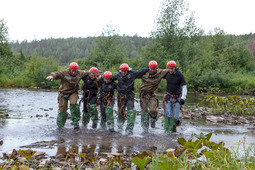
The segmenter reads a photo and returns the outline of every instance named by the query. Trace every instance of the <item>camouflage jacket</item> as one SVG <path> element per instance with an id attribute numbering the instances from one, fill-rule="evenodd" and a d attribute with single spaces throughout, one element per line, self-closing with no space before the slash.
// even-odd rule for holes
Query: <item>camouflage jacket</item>
<path id="1" fill-rule="evenodd" d="M 148 72 L 141 77 L 142 81 L 142 83 L 140 87 L 140 91 L 144 91 L 149 93 L 153 93 L 157 89 L 159 84 L 161 80 L 166 74 L 169 71 L 166 69 L 157 69 L 157 72 L 155 74 L 151 74 Z"/>
<path id="2" fill-rule="evenodd" d="M 59 88 L 59 92 L 67 94 L 71 94 L 77 92 L 78 92 L 79 88 L 79 82 L 81 79 L 89 74 L 89 71 L 78 70 L 77 75 L 75 76 L 71 76 L 69 69 L 58 72 L 53 72 L 49 74 L 52 76 L 53 76 L 54 80 L 60 79 L 61 81 L 60 87 Z"/>

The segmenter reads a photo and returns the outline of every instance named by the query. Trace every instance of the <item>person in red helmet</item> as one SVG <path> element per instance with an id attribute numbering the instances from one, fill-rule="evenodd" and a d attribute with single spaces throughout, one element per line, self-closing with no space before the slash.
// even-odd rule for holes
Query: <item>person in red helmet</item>
<path id="1" fill-rule="evenodd" d="M 179 116 L 180 110 L 180 106 L 184 104 L 187 94 L 187 88 L 185 79 L 183 75 L 176 66 L 176 62 L 172 60 L 167 63 L 168 71 L 168 73 L 164 76 L 164 80 L 165 78 L 167 82 L 166 94 L 165 92 L 164 102 L 165 116 L 165 120 L 164 129 L 166 133 L 172 132 L 176 132 L 176 126 L 180 124 L 180 120 Z"/>
<path id="2" fill-rule="evenodd" d="M 106 71 L 103 75 L 104 76 L 99 79 L 100 91 L 100 95 L 99 100 L 100 104 L 101 116 L 101 120 L 100 124 L 103 129 L 107 129 L 111 132 L 115 131 L 114 130 L 114 119 L 113 114 L 114 98 L 115 100 L 114 94 L 114 90 L 117 89 L 117 83 L 113 81 L 112 77 L 112 73 L 110 71 Z"/>
<path id="3" fill-rule="evenodd" d="M 141 117 L 141 125 L 143 129 L 144 133 L 147 133 L 149 128 L 149 122 L 151 123 L 151 127 L 155 129 L 155 125 L 157 118 L 157 114 L 158 116 L 157 109 L 158 101 L 156 97 L 155 92 L 159 85 L 161 80 L 165 75 L 168 71 L 169 70 L 163 69 L 158 69 L 158 65 L 156 61 L 150 61 L 148 65 L 149 67 L 149 71 L 141 77 L 142 81 L 142 83 L 139 90 L 140 90 L 140 95 Z"/>
<path id="4" fill-rule="evenodd" d="M 120 72 L 116 74 L 113 76 L 113 80 L 118 80 L 117 86 L 118 96 L 118 104 L 119 112 L 117 122 L 119 129 L 122 129 L 125 121 L 127 118 L 127 125 L 125 130 L 128 134 L 132 134 L 133 132 L 134 125 L 136 116 L 136 112 L 134 109 L 134 97 L 135 95 L 133 91 L 134 91 L 134 81 L 135 79 L 140 77 L 146 73 L 149 69 L 148 67 L 141 69 L 137 71 L 131 70 L 128 65 L 129 64 L 124 63 L 120 65 Z M 127 114 L 125 111 L 127 107 Z"/>
<path id="5" fill-rule="evenodd" d="M 74 129 L 79 129 L 79 125 L 78 122 L 80 119 L 80 108 L 77 102 L 79 97 L 78 95 L 79 83 L 80 79 L 85 76 L 86 76 L 90 73 L 87 71 L 78 70 L 79 68 L 78 64 L 74 62 L 73 62 L 69 64 L 69 69 L 58 72 L 52 72 L 46 79 L 50 81 L 61 79 L 61 83 L 59 88 L 59 92 L 58 99 L 59 109 L 57 119 L 57 124 L 58 128 L 63 128 L 67 119 L 68 115 L 67 111 L 68 107 L 68 101 L 70 101 L 70 109 L 72 120 L 74 125 Z"/>
<path id="6" fill-rule="evenodd" d="M 97 128 L 98 115 L 97 106 L 96 108 L 97 100 L 97 94 L 99 86 L 98 83 L 98 75 L 99 71 L 96 67 L 92 67 L 89 71 L 89 75 L 86 76 L 82 78 L 83 82 L 83 86 L 82 88 L 83 92 L 83 96 L 81 101 L 83 101 L 83 108 L 82 123 L 86 129 L 89 122 L 91 118 L 92 121 L 92 128 Z"/>

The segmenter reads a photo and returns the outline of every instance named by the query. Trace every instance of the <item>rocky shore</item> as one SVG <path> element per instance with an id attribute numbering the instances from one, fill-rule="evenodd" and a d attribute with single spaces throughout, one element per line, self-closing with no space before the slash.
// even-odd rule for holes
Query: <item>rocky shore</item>
<path id="1" fill-rule="evenodd" d="M 194 119 L 206 119 L 206 122 L 209 123 L 220 123 L 230 125 L 238 125 L 245 124 L 250 125 L 254 127 L 255 125 L 255 115 L 235 115 L 231 113 L 226 112 L 217 114 L 212 112 L 210 108 L 192 107 L 183 107 L 181 113 L 182 111 L 182 118 L 185 119 L 191 120 Z"/>

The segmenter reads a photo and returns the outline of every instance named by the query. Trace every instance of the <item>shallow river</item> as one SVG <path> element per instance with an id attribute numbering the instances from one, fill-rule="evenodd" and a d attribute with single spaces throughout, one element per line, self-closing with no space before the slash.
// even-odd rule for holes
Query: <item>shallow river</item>
<path id="1" fill-rule="evenodd" d="M 137 116 L 133 135 L 128 135 L 123 131 L 116 129 L 116 132 L 110 133 L 99 128 L 95 129 L 91 129 L 91 121 L 88 129 L 84 129 L 80 123 L 81 130 L 74 130 L 70 119 L 67 120 L 64 130 L 57 130 L 56 119 L 58 110 L 57 97 L 58 94 L 56 90 L 20 89 L 0 89 L 0 139 L 3 143 L 0 147 L 0 156 L 3 152 L 15 149 L 29 149 L 46 152 L 48 155 L 53 156 L 72 149 L 79 153 L 86 153 L 96 155 L 101 152 L 113 152 L 126 153 L 137 152 L 145 150 L 149 150 L 161 147 L 168 148 L 177 146 L 177 138 L 182 137 L 189 138 L 193 132 L 197 134 L 202 132 L 206 134 L 213 131 L 212 141 L 216 142 L 225 141 L 227 147 L 233 146 L 244 139 L 246 143 L 255 143 L 255 134 L 254 130 L 250 130 L 248 125 L 236 126 L 225 125 L 217 124 L 219 125 L 208 124 L 203 120 L 196 121 L 192 120 L 182 120 L 182 125 L 178 128 L 178 132 L 170 135 L 164 134 L 162 123 L 162 116 L 157 122 L 155 130 L 150 128 L 148 134 L 143 135 L 140 123 L 140 115 Z M 186 102 L 187 106 L 195 105 L 203 99 L 203 96 L 198 94 L 188 94 Z M 162 94 L 157 94 L 160 101 L 160 106 L 162 109 Z M 135 109 L 140 110 L 139 104 L 136 102 Z M 4 117 L 4 113 L 8 113 L 8 118 Z M 160 108 L 159 113 L 164 111 Z M 116 103 L 114 109 L 117 110 Z"/>

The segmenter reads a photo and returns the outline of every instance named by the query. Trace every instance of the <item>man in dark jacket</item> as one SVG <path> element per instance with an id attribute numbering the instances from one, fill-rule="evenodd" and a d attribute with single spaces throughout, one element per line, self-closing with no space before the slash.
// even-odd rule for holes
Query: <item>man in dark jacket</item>
<path id="1" fill-rule="evenodd" d="M 112 80 L 112 74 L 110 71 L 106 71 L 103 75 L 104 76 L 99 79 L 100 91 L 100 98 L 99 96 L 101 115 L 101 122 L 100 124 L 103 129 L 107 129 L 111 132 L 115 131 L 114 130 L 114 124 L 113 109 L 115 97 L 114 96 L 114 92 L 116 88 L 117 90 L 117 83 Z"/>
<path id="2" fill-rule="evenodd" d="M 125 119 L 127 119 L 127 123 L 126 130 L 127 133 L 132 134 L 133 132 L 134 125 L 136 116 L 136 112 L 134 109 L 134 82 L 135 79 L 142 76 L 144 74 L 150 69 L 148 68 L 144 68 L 137 71 L 131 70 L 129 68 L 128 64 L 124 63 L 120 65 L 120 72 L 113 76 L 113 80 L 118 80 L 117 88 L 118 94 L 118 103 L 119 113 L 117 122 L 119 128 L 122 128 L 125 121 Z M 125 108 L 127 108 L 127 115 L 125 112 Z"/>
<path id="3" fill-rule="evenodd" d="M 69 67 L 69 69 L 58 72 L 52 72 L 46 79 L 50 81 L 56 80 L 60 78 L 61 82 L 59 89 L 58 101 L 59 107 L 59 112 L 57 118 L 57 125 L 59 128 L 63 128 L 67 119 L 68 115 L 67 111 L 68 107 L 68 99 L 70 102 L 70 110 L 72 119 L 74 126 L 75 129 L 79 129 L 79 125 L 78 122 L 80 119 L 80 108 L 78 104 L 77 103 L 79 96 L 78 97 L 79 82 L 82 77 L 86 76 L 90 73 L 87 71 L 78 70 L 78 64 L 74 62 L 72 62 Z"/>
<path id="4" fill-rule="evenodd" d="M 91 118 L 92 122 L 92 128 L 97 128 L 98 114 L 97 107 L 96 109 L 97 102 L 98 84 L 98 74 L 99 72 L 97 68 L 96 67 L 92 67 L 89 72 L 89 75 L 86 76 L 82 78 L 82 79 L 84 83 L 82 88 L 83 92 L 83 98 L 82 96 L 83 106 L 83 110 L 82 123 L 86 129 L 89 122 Z"/>

